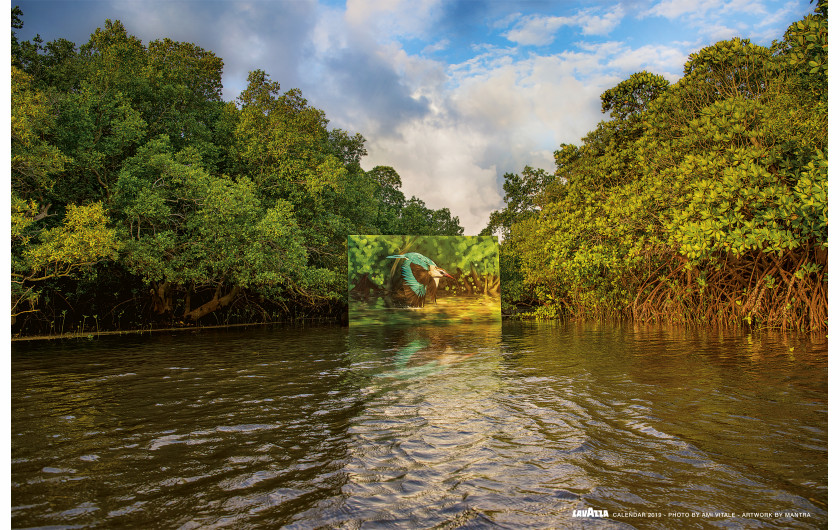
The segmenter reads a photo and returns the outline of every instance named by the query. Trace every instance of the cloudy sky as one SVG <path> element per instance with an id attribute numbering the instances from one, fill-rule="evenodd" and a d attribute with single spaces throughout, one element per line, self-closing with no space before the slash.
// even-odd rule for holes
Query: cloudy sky
<path id="1" fill-rule="evenodd" d="M 553 170 L 552 152 L 562 143 L 576 143 L 602 119 L 599 95 L 634 73 L 645 69 L 676 81 L 689 54 L 717 41 L 737 36 L 765 45 L 782 36 L 788 25 L 814 10 L 807 0 L 702 0 L 550 1 L 532 0 L 261 0 L 245 1 L 19 0 L 25 26 L 17 35 L 24 41 L 39 33 L 45 41 L 63 37 L 81 45 L 107 19 L 120 19 L 130 32 L 145 42 L 165 37 L 195 43 L 224 59 L 224 98 L 232 101 L 244 87 L 249 70 L 263 69 L 285 89 L 300 88 L 311 104 L 324 110 L 331 124 L 367 138 L 366 170 L 376 165 L 392 165 L 401 175 L 406 196 L 417 195 L 433 208 L 447 207 L 460 218 L 466 234 L 476 234 L 486 225 L 490 211 L 503 206 L 501 184 L 505 172 L 518 172 L 526 165 Z"/>

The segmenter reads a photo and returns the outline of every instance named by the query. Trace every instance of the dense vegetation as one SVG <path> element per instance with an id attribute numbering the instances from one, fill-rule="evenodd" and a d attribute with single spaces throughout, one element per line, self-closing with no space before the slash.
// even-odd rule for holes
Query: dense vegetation
<path id="1" fill-rule="evenodd" d="M 671 84 L 661 76 L 641 71 L 602 94 L 602 110 L 610 116 L 585 137 L 581 146 L 563 145 L 555 153 L 555 174 L 527 167 L 520 175 L 505 175 L 506 209 L 493 213 L 485 233 L 502 232 L 503 299 L 507 312 L 526 305 L 536 317 L 632 318 L 638 321 L 733 324 L 822 331 L 827 325 L 827 1 L 820 0 L 814 13 L 791 25 L 781 40 L 766 48 L 741 39 L 720 42 L 691 55 L 678 82 Z"/>
<path id="2" fill-rule="evenodd" d="M 122 23 L 109 21 L 81 47 L 62 39 L 44 44 L 40 38 L 20 43 L 12 32 L 11 107 L 11 316 L 15 333 L 41 333 L 134 328 L 196 322 L 232 322 L 273 320 L 315 315 L 338 316 L 347 305 L 346 235 L 351 234 L 395 234 L 460 235 L 464 230 L 447 209 L 431 210 L 418 197 L 405 198 L 398 173 L 383 165 L 365 172 L 359 163 L 366 153 L 362 136 L 330 127 L 323 111 L 311 106 L 299 90 L 284 91 L 261 70 L 250 73 L 247 87 L 233 103 L 221 100 L 223 60 L 196 45 L 164 39 L 145 44 L 127 33 Z M 22 28 L 22 12 L 12 9 L 12 28 Z"/>
<path id="3" fill-rule="evenodd" d="M 34 333 L 147 327 L 184 323 L 262 321 L 314 315 L 340 315 L 347 306 L 347 234 L 460 235 L 463 230 L 447 209 L 431 210 L 417 197 L 405 199 L 396 170 L 381 166 L 364 172 L 365 140 L 360 135 L 329 128 L 326 116 L 294 89 L 285 92 L 261 70 L 250 73 L 247 87 L 233 103 L 221 100 L 222 59 L 194 44 L 161 40 L 143 44 L 118 22 L 107 21 L 82 47 L 65 40 L 19 42 L 12 32 L 11 107 L 11 315 L 15 333 Z M 555 173 L 529 167 L 505 177 L 505 209 L 493 213 L 484 234 L 499 233 L 504 237 L 500 256 L 504 310 L 538 317 L 629 318 L 647 322 L 694 322 L 821 330 L 827 326 L 827 1 L 820 0 L 814 13 L 791 25 L 781 40 L 766 48 L 741 39 L 720 42 L 691 55 L 678 83 L 648 72 L 636 73 L 602 95 L 602 109 L 608 116 L 577 145 L 562 145 L 555 153 Z M 12 28 L 22 28 L 21 11 L 12 9 Z"/>

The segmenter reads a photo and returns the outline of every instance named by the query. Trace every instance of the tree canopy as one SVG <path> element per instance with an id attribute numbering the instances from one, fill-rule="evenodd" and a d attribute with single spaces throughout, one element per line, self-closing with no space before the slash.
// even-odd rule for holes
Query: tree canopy
<path id="1" fill-rule="evenodd" d="M 222 59 L 194 44 L 163 39 L 145 43 L 128 33 L 120 22 L 108 20 L 81 47 L 62 38 L 45 44 L 39 37 L 21 43 L 13 32 L 23 26 L 24 13 L 12 8 L 12 114 L 11 127 L 12 305 L 13 329 L 21 333 L 42 333 L 83 327 L 96 314 L 96 326 L 120 329 L 195 322 L 201 319 L 224 322 L 285 319 L 309 315 L 338 315 L 346 305 L 346 242 L 348 233 L 458 235 L 464 230 L 447 209 L 430 209 L 420 198 L 403 196 L 400 176 L 392 167 L 380 166 L 366 172 L 360 164 L 366 153 L 363 136 L 331 127 L 324 112 L 310 104 L 299 89 L 284 90 L 262 70 L 250 72 L 244 91 L 232 102 L 222 101 Z"/>
<path id="2" fill-rule="evenodd" d="M 649 72 L 636 73 L 602 95 L 602 110 L 610 116 L 585 137 L 580 146 L 563 145 L 555 153 L 556 169 L 553 178 L 537 177 L 529 166 L 519 175 L 505 175 L 506 208 L 491 215 L 488 232 L 500 230 L 506 236 L 502 249 L 503 279 L 511 278 L 511 289 L 502 288 L 507 309 L 527 302 L 533 316 L 617 317 L 648 321 L 693 322 L 758 325 L 809 330 L 825 329 L 827 322 L 827 2 L 820 1 L 814 13 L 791 25 L 781 40 L 766 48 L 737 38 L 706 47 L 688 57 L 683 77 L 673 84 Z"/>

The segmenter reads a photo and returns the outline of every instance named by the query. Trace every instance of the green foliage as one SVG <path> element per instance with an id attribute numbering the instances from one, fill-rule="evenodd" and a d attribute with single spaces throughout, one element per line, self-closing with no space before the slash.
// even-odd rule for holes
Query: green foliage
<path id="1" fill-rule="evenodd" d="M 44 94 L 32 86 L 31 77 L 13 65 L 11 71 L 11 177 L 12 191 L 20 196 L 36 198 L 42 201 L 49 199 L 49 194 L 54 186 L 56 174 L 61 172 L 70 159 L 56 147 L 43 139 L 55 125 Z"/>
<path id="2" fill-rule="evenodd" d="M 109 221 L 101 202 L 85 205 L 71 204 L 59 205 L 64 211 L 62 223 L 55 223 L 50 212 L 56 180 L 71 159 L 45 140 L 55 126 L 44 94 L 32 85 L 32 78 L 12 65 L 11 166 L 11 270 L 12 317 L 35 310 L 42 284 L 48 280 L 75 275 L 102 260 L 113 259 L 119 246 L 115 231 L 109 227 Z"/>
<path id="3" fill-rule="evenodd" d="M 425 235 L 463 235 L 463 229 L 460 225 L 458 217 L 452 217 L 448 208 L 443 208 L 436 210 L 428 208 L 422 200 L 416 197 L 411 197 L 404 205 L 400 212 L 394 233 Z"/>
<path id="4" fill-rule="evenodd" d="M 500 232 L 503 237 L 507 237 L 514 222 L 530 215 L 538 213 L 539 209 L 537 202 L 544 191 L 555 180 L 555 175 L 552 175 L 541 169 L 526 166 L 521 174 L 505 173 L 503 187 L 505 194 L 504 198 L 505 206 L 504 210 L 492 212 L 488 225 L 482 233 L 487 235 Z"/>
<path id="5" fill-rule="evenodd" d="M 115 230 L 109 227 L 109 220 L 101 203 L 84 206 L 68 205 L 63 223 L 53 228 L 38 227 L 39 221 L 33 202 L 27 203 L 13 196 L 12 203 L 12 263 L 11 269 L 12 319 L 23 313 L 36 311 L 42 283 L 48 280 L 77 275 L 100 261 L 115 259 L 122 245 Z"/>
<path id="6" fill-rule="evenodd" d="M 328 123 L 322 111 L 310 106 L 299 90 L 293 89 L 281 95 L 279 83 L 272 82 L 263 71 L 254 71 L 249 75 L 248 86 L 239 97 L 240 115 L 235 134 L 244 171 L 251 176 L 268 200 L 286 195 L 305 195 L 318 196 L 326 189 L 341 190 L 346 176 L 346 169 L 339 159 L 326 148 L 329 142 Z"/>
<path id="7" fill-rule="evenodd" d="M 351 233 L 461 234 L 463 229 L 447 209 L 429 209 L 421 199 L 403 196 L 400 177 L 393 168 L 379 166 L 367 172 L 361 167 L 366 141 L 361 135 L 330 128 L 324 112 L 310 105 L 297 88 L 285 92 L 260 69 L 250 73 L 247 87 L 233 103 L 221 101 L 223 60 L 193 44 L 164 39 L 145 43 L 128 33 L 120 21 L 107 21 L 80 47 L 62 38 L 45 44 L 39 37 L 21 43 L 12 31 L 12 190 L 11 212 L 13 315 L 26 315 L 15 324 L 20 333 L 44 331 L 57 314 L 85 325 L 84 314 L 108 315 L 95 325 L 112 326 L 128 325 L 171 324 L 223 313 L 225 319 L 258 320 L 339 312 L 346 304 L 346 236 Z M 22 28 L 23 12 L 12 9 L 12 28 Z"/>
<path id="8" fill-rule="evenodd" d="M 27 248 L 24 252 L 24 258 L 33 274 L 38 277 L 28 277 L 27 280 L 37 281 L 51 277 L 68 275 L 74 270 L 87 266 L 104 259 L 114 259 L 121 245 L 115 230 L 108 227 L 109 220 L 101 203 L 94 203 L 87 206 L 68 206 L 62 226 L 41 231 L 39 235 L 39 244 Z"/>
<path id="9" fill-rule="evenodd" d="M 649 73 L 636 74 L 602 95 L 603 110 L 612 116 L 584 138 L 581 147 L 565 145 L 555 153 L 556 176 L 533 201 L 540 206 L 538 213 L 511 207 L 491 215 L 491 228 L 506 227 L 505 249 L 516 256 L 524 290 L 535 294 L 539 307 L 532 314 L 539 318 L 567 314 L 581 318 L 632 317 L 642 320 L 699 321 L 819 329 L 826 326 L 827 170 L 827 6 L 820 1 L 816 13 L 792 25 L 781 42 L 768 49 L 741 39 L 720 42 L 690 55 L 682 79 L 673 85 Z"/>
<path id="10" fill-rule="evenodd" d="M 814 14 L 808 16 L 789 27 L 779 47 L 789 66 L 797 74 L 796 78 L 801 87 L 827 105 L 827 91 L 823 88 L 827 86 L 828 76 L 828 0 L 818 0 L 816 9 Z"/>
<path id="11" fill-rule="evenodd" d="M 520 252 L 514 243 L 517 236 L 511 232 L 514 227 L 522 227 L 537 218 L 540 212 L 540 203 L 555 180 L 555 175 L 549 174 L 543 170 L 526 166 L 520 174 L 508 173 L 504 175 L 505 181 L 503 185 L 505 209 L 491 213 L 489 222 L 480 235 L 500 234 L 503 239 L 500 247 L 502 311 L 506 314 L 512 314 L 518 312 L 520 306 L 527 307 L 533 303 L 536 297 L 531 289 L 526 286 L 524 282 Z"/>
<path id="12" fill-rule="evenodd" d="M 153 285 L 165 286 L 161 298 L 174 292 L 186 293 L 218 290 L 220 285 L 229 290 L 250 288 L 268 295 L 281 296 L 285 290 L 303 294 L 310 299 L 331 299 L 330 284 L 335 282 L 334 273 L 309 267 L 302 234 L 294 217 L 294 206 L 283 198 L 268 207 L 260 199 L 256 185 L 245 176 L 235 180 L 209 174 L 196 163 L 200 158 L 192 148 L 175 153 L 164 135 L 141 148 L 136 156 L 126 161 L 117 184 L 114 199 L 128 238 L 123 262 L 129 271 Z M 175 310 L 161 300 L 160 306 L 163 311 Z M 183 314 L 188 316 L 193 308 L 186 306 Z"/>
<path id="13" fill-rule="evenodd" d="M 614 119 L 625 120 L 642 115 L 646 110 L 649 103 L 657 99 L 669 86 L 668 81 L 661 76 L 645 72 L 633 73 L 627 80 L 623 81 L 613 88 L 603 93 L 601 97 L 602 103 L 602 112 L 609 112 Z"/>

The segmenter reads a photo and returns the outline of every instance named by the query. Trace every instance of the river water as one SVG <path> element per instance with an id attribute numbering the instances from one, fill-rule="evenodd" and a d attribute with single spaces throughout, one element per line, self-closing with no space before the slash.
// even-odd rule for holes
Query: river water
<path id="1" fill-rule="evenodd" d="M 11 523 L 14 528 L 565 528 L 824 528 L 827 524 L 827 347 L 824 338 L 624 325 L 531 324 L 507 323 L 417 328 L 313 326 L 14 343 L 11 364 Z"/>

